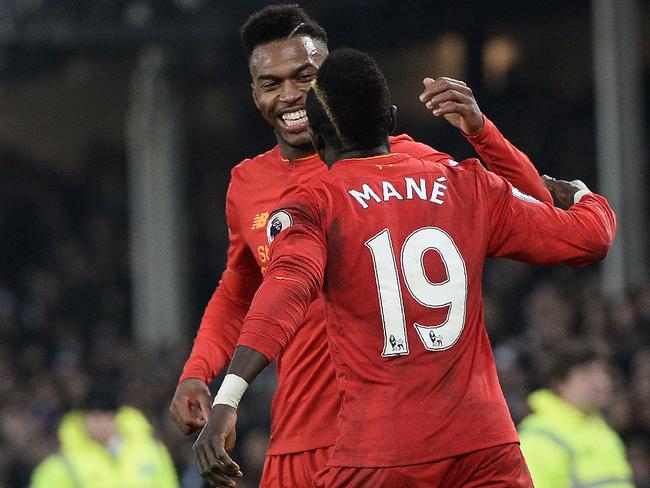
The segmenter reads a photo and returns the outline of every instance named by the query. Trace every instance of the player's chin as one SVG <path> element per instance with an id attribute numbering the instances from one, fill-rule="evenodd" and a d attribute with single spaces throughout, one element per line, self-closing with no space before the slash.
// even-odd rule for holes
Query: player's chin
<path id="1" fill-rule="evenodd" d="M 312 146 L 311 140 L 309 136 L 308 130 L 308 126 L 305 126 L 305 128 L 299 131 L 289 131 L 280 129 L 279 132 L 283 140 L 289 145 L 293 147 L 307 148 L 311 148 Z"/>

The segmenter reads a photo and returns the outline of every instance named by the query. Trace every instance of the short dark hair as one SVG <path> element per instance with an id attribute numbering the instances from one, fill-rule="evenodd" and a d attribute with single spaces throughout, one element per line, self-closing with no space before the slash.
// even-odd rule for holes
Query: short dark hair
<path id="1" fill-rule="evenodd" d="M 281 39 L 302 35 L 317 39 L 327 44 L 327 35 L 324 29 L 299 6 L 290 4 L 268 6 L 250 15 L 240 29 L 240 35 L 244 49 L 249 57 L 257 46 Z"/>
<path id="2" fill-rule="evenodd" d="M 551 354 L 548 373 L 550 384 L 554 385 L 565 380 L 575 368 L 593 361 L 602 360 L 607 361 L 608 357 L 608 353 L 605 347 L 597 343 L 586 342 L 578 340 L 571 340 L 553 349 Z"/>
<path id="3" fill-rule="evenodd" d="M 366 53 L 351 48 L 341 48 L 334 51 L 328 56 L 319 69 L 315 83 L 307 96 L 306 109 L 312 131 L 323 136 L 331 146 L 337 148 L 343 146 L 363 148 L 377 147 L 385 142 L 389 132 L 391 123 L 390 110 L 390 92 L 385 78 L 373 58 Z"/>

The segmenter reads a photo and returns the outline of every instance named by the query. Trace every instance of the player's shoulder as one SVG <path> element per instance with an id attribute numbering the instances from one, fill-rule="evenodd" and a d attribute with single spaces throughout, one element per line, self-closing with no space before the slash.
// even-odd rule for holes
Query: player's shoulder
<path id="1" fill-rule="evenodd" d="M 494 196 L 506 194 L 510 194 L 519 200 L 533 204 L 540 204 L 541 202 L 535 198 L 522 192 L 505 179 L 493 172 L 488 170 L 477 158 L 469 158 L 460 162 L 450 161 L 447 172 L 452 176 L 448 178 L 452 183 L 455 179 L 466 186 L 473 185 L 478 192 L 488 195 Z"/>
<path id="2" fill-rule="evenodd" d="M 277 163 L 281 158 L 279 148 L 277 145 L 270 149 L 253 157 L 243 159 L 231 169 L 231 181 L 244 180 L 248 180 L 253 176 L 262 174 L 261 170 L 268 169 L 269 164 Z"/>
<path id="3" fill-rule="evenodd" d="M 441 172 L 451 176 L 466 177 L 474 177 L 474 175 L 481 175 L 488 171 L 477 158 L 469 158 L 464 160 L 458 161 L 448 156 L 439 160 L 435 160 L 409 155 L 409 157 L 405 162 L 410 165 L 421 166 L 427 171 L 436 172 Z"/>
<path id="4" fill-rule="evenodd" d="M 494 173 L 490 172 L 477 158 L 468 158 L 461 161 L 456 161 L 451 159 L 443 163 L 444 171 L 450 183 L 454 182 L 465 187 L 472 186 L 479 192 L 492 192 L 496 191 L 501 192 L 506 191 L 508 186 L 505 180 Z"/>
<path id="5" fill-rule="evenodd" d="M 475 158 L 469 158 L 459 161 L 450 158 L 449 160 L 442 162 L 443 166 L 444 166 L 450 169 L 450 171 L 457 172 L 469 172 L 477 174 L 487 172 L 487 170 L 480 161 L 479 159 Z"/>
<path id="6" fill-rule="evenodd" d="M 294 189 L 289 192 L 289 196 L 285 200 L 301 203 L 299 202 L 303 202 L 313 209 L 323 204 L 327 198 L 326 196 L 328 193 L 327 189 L 336 178 L 329 172 L 324 173 L 324 174 L 316 176 L 305 182 L 295 186 Z M 302 205 L 298 205 L 300 208 L 305 207 Z"/>
<path id="7" fill-rule="evenodd" d="M 469 158 L 459 161 L 450 158 L 439 163 L 443 170 L 450 175 L 455 175 L 466 178 L 467 177 L 481 179 L 485 178 L 490 173 L 481 162 L 478 158 Z"/>
<path id="8" fill-rule="evenodd" d="M 415 140 L 408 134 L 401 134 L 394 136 L 390 136 L 389 140 L 391 147 L 391 152 L 404 153 L 416 158 L 442 162 L 449 159 L 453 159 L 448 154 L 441 152 L 431 146 Z"/>
<path id="9" fill-rule="evenodd" d="M 278 234 L 289 227 L 299 224 L 319 225 L 322 214 L 322 200 L 319 195 L 313 184 L 309 184 L 305 183 L 297 186 L 281 199 L 274 210 L 272 211 L 267 224 L 267 238 L 270 245 Z"/>

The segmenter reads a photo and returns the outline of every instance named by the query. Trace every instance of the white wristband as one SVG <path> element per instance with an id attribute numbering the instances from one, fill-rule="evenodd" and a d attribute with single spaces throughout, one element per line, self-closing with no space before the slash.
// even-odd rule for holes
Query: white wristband
<path id="1" fill-rule="evenodd" d="M 224 379 L 217 393 L 213 402 L 213 406 L 220 404 L 228 405 L 236 409 L 244 393 L 249 385 L 245 380 L 238 376 L 233 374 L 227 374 Z"/>
<path id="2" fill-rule="evenodd" d="M 578 203 L 582 198 L 584 196 L 591 193 L 590 189 L 585 188 L 578 191 L 573 195 L 574 204 Z"/>

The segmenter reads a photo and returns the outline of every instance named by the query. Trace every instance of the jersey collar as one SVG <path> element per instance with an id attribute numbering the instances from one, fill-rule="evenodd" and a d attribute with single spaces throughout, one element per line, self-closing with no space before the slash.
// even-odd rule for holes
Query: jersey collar
<path id="1" fill-rule="evenodd" d="M 386 154 L 375 156 L 359 158 L 348 158 L 337 161 L 333 166 L 346 166 L 350 164 L 375 164 L 379 166 L 389 165 L 394 164 L 409 157 L 408 155 L 401 153 L 389 153 Z"/>

